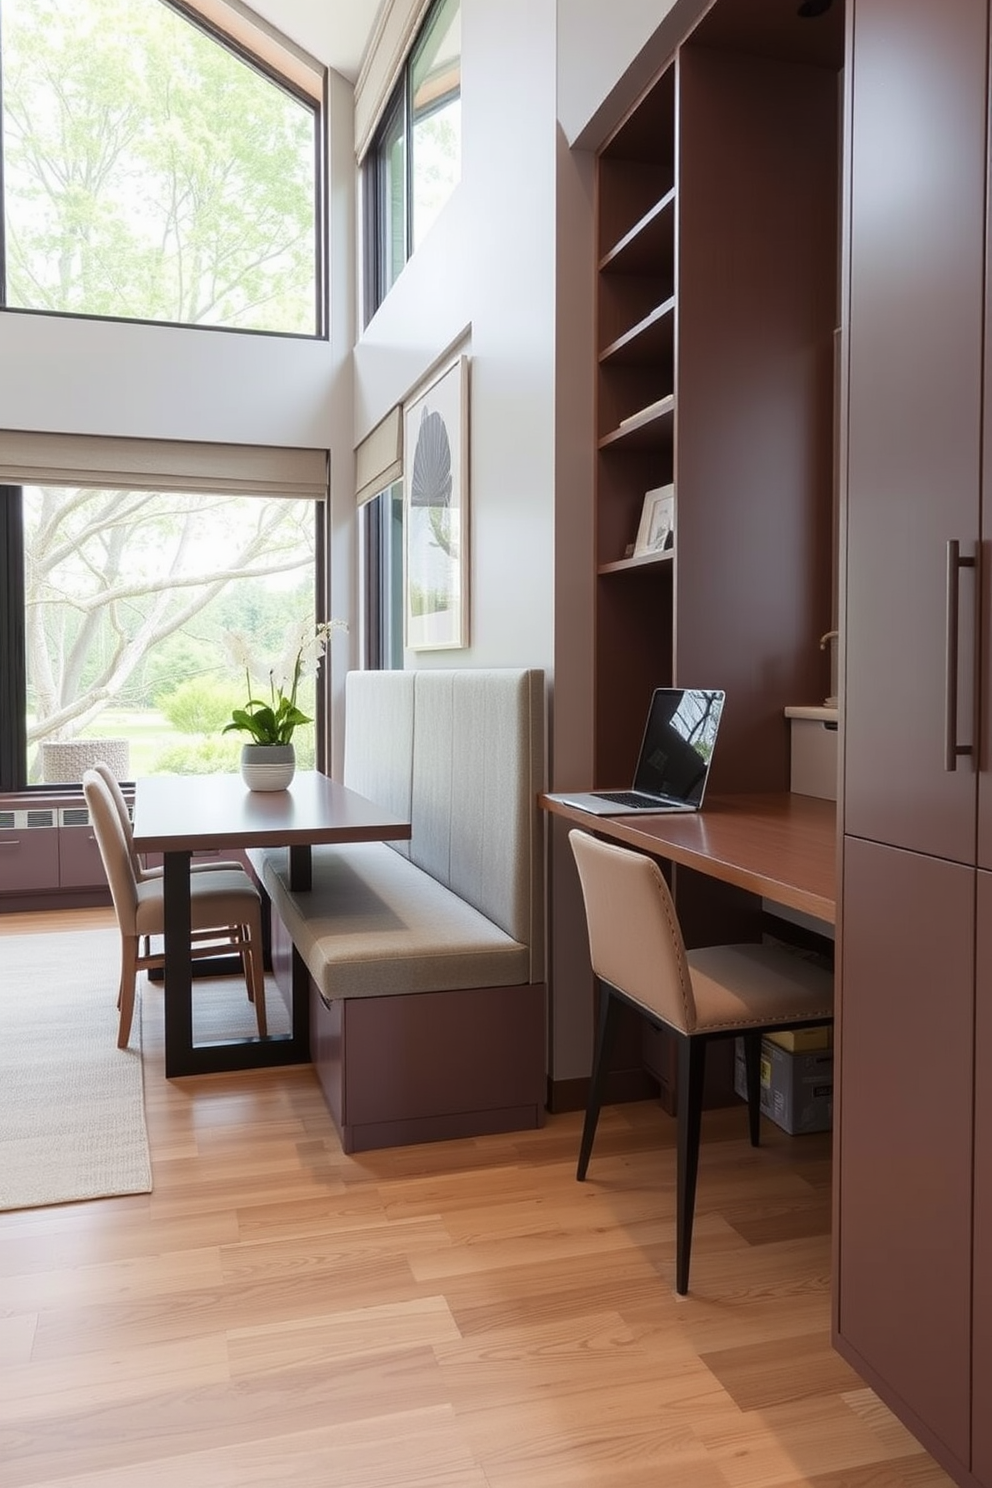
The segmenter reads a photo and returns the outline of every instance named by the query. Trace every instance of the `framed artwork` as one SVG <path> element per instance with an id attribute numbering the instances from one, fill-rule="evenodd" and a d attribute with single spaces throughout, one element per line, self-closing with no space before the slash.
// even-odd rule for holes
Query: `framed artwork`
<path id="1" fill-rule="evenodd" d="M 645 493 L 637 536 L 632 556 L 637 557 L 662 552 L 674 546 L 675 503 L 674 484 L 652 489 Z"/>
<path id="2" fill-rule="evenodd" d="M 404 406 L 404 464 L 403 487 L 404 521 L 404 645 L 412 650 L 425 650 L 466 647 L 469 643 L 468 568 L 468 358 L 463 356 Z"/>

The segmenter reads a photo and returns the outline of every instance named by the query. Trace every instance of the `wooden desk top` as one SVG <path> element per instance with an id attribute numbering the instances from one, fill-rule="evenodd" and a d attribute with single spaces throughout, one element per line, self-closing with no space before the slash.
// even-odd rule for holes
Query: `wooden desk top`
<path id="1" fill-rule="evenodd" d="M 136 781 L 133 831 L 135 847 L 140 853 L 250 846 L 299 846 L 318 843 L 409 839 L 412 826 L 355 792 L 315 771 L 298 772 L 287 791 L 250 792 L 239 775 L 153 776 Z"/>
<path id="2" fill-rule="evenodd" d="M 832 924 L 836 917 L 836 803 L 809 796 L 783 793 L 707 797 L 703 811 L 683 815 L 596 817 L 542 795 L 538 803 L 545 809 L 590 832 L 689 867 Z"/>

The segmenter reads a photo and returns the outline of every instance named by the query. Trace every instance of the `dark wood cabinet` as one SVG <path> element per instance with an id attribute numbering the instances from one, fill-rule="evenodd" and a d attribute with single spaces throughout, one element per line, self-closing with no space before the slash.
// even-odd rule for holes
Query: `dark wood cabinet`
<path id="1" fill-rule="evenodd" d="M 986 0 L 849 0 L 847 323 L 844 761 L 836 1236 L 835 1342 L 959 1483 L 992 1485 L 992 1168 L 992 879 L 992 793 L 987 744 L 992 716 L 988 550 L 990 531 L 987 391 L 990 347 L 986 258 L 989 16 Z"/>
<path id="2" fill-rule="evenodd" d="M 949 738 L 975 742 L 973 659 L 976 597 L 973 568 L 960 572 L 958 655 L 948 656 L 948 543 L 958 541 L 963 557 L 974 558 L 979 535 L 985 227 L 987 7 L 972 0 L 854 0 L 850 187 L 848 465 L 844 821 L 847 832 L 963 861 L 974 855 L 976 773 L 966 757 L 955 772 L 944 769 Z M 960 702 L 953 721 L 946 716 L 947 682 L 957 682 Z"/>
<path id="3" fill-rule="evenodd" d="M 106 880 L 98 845 L 92 827 L 88 824 L 63 824 L 59 831 L 59 885 L 61 889 L 80 888 L 91 888 L 104 884 Z M 81 815 L 86 816 L 86 810 L 81 808 Z"/>
<path id="4" fill-rule="evenodd" d="M 0 830 L 0 895 L 42 890 L 58 883 L 59 866 L 58 831 L 56 825 L 29 828 L 24 825 Z"/>
<path id="5" fill-rule="evenodd" d="M 982 871 L 978 873 L 975 1035 L 975 1068 L 978 1073 L 975 1104 L 974 1149 L 973 1344 L 973 1397 L 978 1407 L 974 1410 L 972 1432 L 972 1473 L 981 1484 L 992 1484 L 992 1412 L 987 1408 L 992 1399 L 992 1078 L 989 1073 L 992 1069 L 992 873 Z"/>
<path id="6" fill-rule="evenodd" d="M 845 843 L 842 957 L 843 1012 L 840 1062 L 842 1071 L 836 1146 L 839 1175 L 839 1250 L 835 1304 L 846 1354 L 871 1383 L 914 1414 L 909 1425 L 929 1430 L 963 1467 L 969 1460 L 971 1292 L 972 1168 L 975 875 L 965 866 L 854 838 Z"/>

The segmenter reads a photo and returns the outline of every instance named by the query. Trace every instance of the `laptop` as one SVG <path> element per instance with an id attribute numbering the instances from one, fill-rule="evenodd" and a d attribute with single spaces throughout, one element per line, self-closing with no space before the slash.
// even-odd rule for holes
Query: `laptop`
<path id="1" fill-rule="evenodd" d="M 632 787 L 628 790 L 549 793 L 549 798 L 593 814 L 607 816 L 692 812 L 701 808 L 725 697 L 724 691 L 659 687 L 653 692 Z"/>

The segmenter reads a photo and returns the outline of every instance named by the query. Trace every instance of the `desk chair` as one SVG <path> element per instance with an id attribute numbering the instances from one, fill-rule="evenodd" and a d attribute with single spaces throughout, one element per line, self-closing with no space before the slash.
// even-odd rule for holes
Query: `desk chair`
<path id="1" fill-rule="evenodd" d="M 130 845 L 114 796 L 101 773 L 90 769 L 83 774 L 83 790 L 112 898 L 122 941 L 120 981 L 118 1047 L 127 1047 L 132 1022 L 137 971 L 163 966 L 164 954 L 140 951 L 140 939 L 164 933 L 164 880 L 161 876 L 137 880 Z M 226 871 L 211 865 L 211 871 L 190 875 L 191 957 L 214 956 L 219 947 L 233 948 L 241 956 L 249 999 L 254 1003 L 259 1037 L 266 1034 L 260 898 L 246 872 L 239 866 Z"/>
<path id="2" fill-rule="evenodd" d="M 784 947 L 754 944 L 713 946 L 687 952 L 668 885 L 654 859 L 573 828 L 569 835 L 584 898 L 592 966 L 600 992 L 600 1022 L 577 1170 L 578 1181 L 586 1177 L 621 1006 L 625 1002 L 676 1036 L 678 1053 L 676 1292 L 687 1293 L 698 1162 L 706 1047 L 714 1039 L 743 1035 L 746 1059 L 750 1141 L 756 1147 L 759 1143 L 761 1038 L 765 1033 L 832 1019 L 833 975 Z"/>

